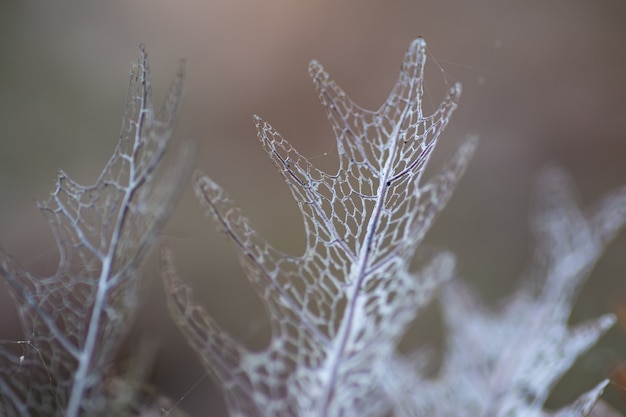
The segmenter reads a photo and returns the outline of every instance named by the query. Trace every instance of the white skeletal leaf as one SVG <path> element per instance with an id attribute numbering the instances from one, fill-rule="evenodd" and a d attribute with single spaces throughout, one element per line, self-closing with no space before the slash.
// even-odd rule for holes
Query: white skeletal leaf
<path id="1" fill-rule="evenodd" d="M 147 250 L 151 247 L 178 199 L 180 191 L 179 183 L 187 178 L 192 150 L 185 146 L 176 164 L 165 173 L 160 163 L 174 129 L 181 105 L 184 74 L 182 64 L 159 113 L 153 109 L 147 55 L 142 47 L 140 60 L 132 67 L 130 84 L 119 142 L 111 158 L 95 184 L 91 186 L 81 186 L 61 171 L 49 200 L 38 205 L 50 224 L 59 248 L 59 262 L 56 273 L 50 277 L 38 277 L 25 270 L 19 263 L 4 252 L 0 250 L 0 272 L 17 304 L 25 339 L 19 343 L 4 342 L 0 346 L 0 407 L 2 416 L 63 416 L 68 417 L 122 414 L 126 405 L 112 398 L 114 380 L 107 381 L 106 374 L 118 348 L 129 328 L 138 305 L 137 295 L 138 267 Z"/>
<path id="2" fill-rule="evenodd" d="M 410 261 L 437 214 L 442 210 L 473 152 L 475 140 L 467 141 L 442 171 L 426 182 L 423 177 L 424 170 L 441 133 L 457 104 L 461 86 L 454 85 L 434 115 L 425 116 L 422 112 L 423 73 L 426 56 L 425 42 L 421 38 L 414 41 L 404 59 L 399 79 L 384 105 L 377 111 L 364 110 L 349 99 L 316 61 L 308 67 L 337 139 L 340 166 L 336 174 L 330 175 L 317 169 L 268 124 L 258 117 L 254 118 L 262 145 L 287 183 L 303 215 L 307 242 L 304 255 L 296 257 L 279 252 L 260 237 L 222 189 L 205 175 L 197 173 L 194 179 L 196 194 L 206 214 L 239 248 L 243 266 L 250 281 L 264 302 L 271 322 L 272 340 L 263 352 L 250 352 L 230 338 L 193 299 L 191 288 L 177 276 L 170 250 L 163 249 L 162 262 L 172 315 L 211 374 L 222 383 L 231 416 L 383 416 L 393 407 L 378 376 L 394 352 L 409 323 L 442 282 L 451 277 L 454 263 L 451 255 L 441 253 L 417 275 L 408 271 Z"/>
<path id="3" fill-rule="evenodd" d="M 409 415 L 464 416 L 586 416 L 609 381 L 604 381 L 573 404 L 551 414 L 542 407 L 553 387 L 579 356 L 593 345 L 603 333 L 615 323 L 615 317 L 609 314 L 592 321 L 568 327 L 568 320 L 579 290 L 607 244 L 626 222 L 626 188 L 612 193 L 587 215 L 576 204 L 570 180 L 562 170 L 553 167 L 540 174 L 536 190 L 536 206 L 532 221 L 533 231 L 537 238 L 537 250 L 523 286 L 498 311 L 488 310 L 466 285 L 459 282 L 449 283 L 442 293 L 441 305 L 448 328 L 448 348 L 439 377 L 432 381 L 421 381 L 413 390 L 414 405 Z"/>

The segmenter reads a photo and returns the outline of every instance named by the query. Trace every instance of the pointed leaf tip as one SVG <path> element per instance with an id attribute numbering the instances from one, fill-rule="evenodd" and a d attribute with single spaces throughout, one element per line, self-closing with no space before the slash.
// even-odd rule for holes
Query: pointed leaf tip
<path id="1" fill-rule="evenodd" d="M 448 94 L 455 100 L 453 101 L 457 101 L 459 100 L 462 93 L 462 84 L 458 82 L 457 81 L 450 89 Z"/>
<path id="2" fill-rule="evenodd" d="M 316 60 L 311 60 L 309 64 L 308 70 L 310 77 L 314 79 L 314 80 L 322 73 L 324 73 L 324 69 L 322 65 Z"/>
<path id="3" fill-rule="evenodd" d="M 473 135 L 468 136 L 457 152 L 465 156 L 469 159 L 471 159 L 476 151 L 477 148 L 480 142 L 478 135 L 473 134 Z"/>
<path id="4" fill-rule="evenodd" d="M 604 390 L 609 383 L 609 379 L 606 379 L 587 392 L 583 394 L 573 403 L 551 414 L 551 417 L 584 417 L 590 414 L 590 413 L 598 401 Z M 608 414 L 606 417 L 610 416 L 612 414 Z"/>
<path id="5" fill-rule="evenodd" d="M 421 36 L 419 36 L 412 41 L 410 49 L 415 49 L 424 48 L 426 47 L 426 43 L 424 38 Z"/>

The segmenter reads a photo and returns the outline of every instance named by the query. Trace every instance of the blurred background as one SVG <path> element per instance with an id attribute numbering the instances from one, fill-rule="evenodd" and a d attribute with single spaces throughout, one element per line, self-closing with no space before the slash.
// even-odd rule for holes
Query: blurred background
<path id="1" fill-rule="evenodd" d="M 427 245 L 452 249 L 458 257 L 458 273 L 494 305 L 515 289 L 533 248 L 527 220 L 533 177 L 544 164 L 557 161 L 574 176 L 583 204 L 591 204 L 604 193 L 626 183 L 626 3 L 619 0 L 582 1 L 454 0 L 424 1 L 338 0 L 228 0 L 198 1 L 115 0 L 106 2 L 44 1 L 0 2 L 0 245 L 38 274 L 52 274 L 58 260 L 51 232 L 32 201 L 45 198 L 51 190 L 57 169 L 62 167 L 74 180 L 87 185 L 95 181 L 117 142 L 131 62 L 138 57 L 140 42 L 146 45 L 151 63 L 155 103 L 160 103 L 181 57 L 187 60 L 186 98 L 176 140 L 194 138 L 201 146 L 194 164 L 226 188 L 268 240 L 294 256 L 304 249 L 304 233 L 299 212 L 282 180 L 259 145 L 251 116 L 259 113 L 320 168 L 334 172 L 337 166 L 335 141 L 306 70 L 310 59 L 318 59 L 349 95 L 365 108 L 378 109 L 396 80 L 403 54 L 414 37 L 425 36 L 429 50 L 424 103 L 427 113 L 437 106 L 446 91 L 455 81 L 463 84 L 463 98 L 430 164 L 431 173 L 472 133 L 481 139 L 476 155 L 452 200 L 427 238 Z M 225 328 L 253 349 L 261 349 L 268 339 L 263 307 L 247 283 L 232 247 L 205 220 L 189 188 L 164 232 L 163 240 L 174 249 L 181 274 L 194 285 L 196 296 Z M 127 344 L 129 353 L 147 339 L 155 347 L 150 380 L 192 415 L 224 416 L 224 403 L 215 385 L 205 374 L 166 314 L 155 254 L 145 261 L 145 303 Z M 571 322 L 575 323 L 616 309 L 626 301 L 626 234 L 609 247 L 580 294 Z M 558 407 L 597 383 L 617 362 L 626 358 L 626 341 L 619 325 L 560 382 L 547 406 Z M 0 338 L 21 339 L 12 305 L 4 292 L 0 292 Z M 624 391 L 611 386 L 604 398 L 624 411 Z M 426 314 L 436 322 L 436 308 Z M 408 347 L 417 344 L 407 336 Z"/>

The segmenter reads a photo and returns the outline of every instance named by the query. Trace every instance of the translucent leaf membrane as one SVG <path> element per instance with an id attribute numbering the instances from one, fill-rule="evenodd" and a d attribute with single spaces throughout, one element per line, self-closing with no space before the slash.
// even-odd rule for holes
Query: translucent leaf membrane
<path id="1" fill-rule="evenodd" d="M 137 304 L 138 267 L 147 250 L 151 247 L 177 201 L 180 193 L 180 182 L 188 178 L 190 161 L 194 153 L 188 144 L 184 146 L 176 163 L 167 169 L 160 163 L 173 131 L 180 110 L 184 76 L 182 63 L 162 107 L 157 114 L 152 106 L 150 76 L 146 52 L 142 47 L 140 60 L 132 66 L 130 84 L 119 141 L 113 154 L 94 186 L 82 186 L 60 171 L 55 188 L 48 200 L 38 205 L 50 224 L 58 245 L 60 259 L 56 274 L 50 277 L 38 277 L 23 269 L 18 262 L 0 250 L 0 271 L 16 303 L 25 338 L 19 343 L 6 341 L 0 344 L 0 407 L 2 416 L 85 416 L 124 415 L 134 408 L 132 390 L 127 392 L 128 401 L 121 401 L 114 388 L 116 384 L 105 378 L 114 355 L 133 320 Z M 134 386 L 130 383 L 124 382 L 129 390 Z"/>
<path id="2" fill-rule="evenodd" d="M 309 70 L 338 142 L 339 170 L 333 175 L 320 171 L 286 141 L 273 127 L 258 117 L 254 118 L 261 144 L 287 183 L 303 215 L 307 242 L 303 256 L 289 256 L 275 249 L 258 234 L 224 191 L 213 181 L 201 173 L 196 173 L 194 180 L 196 194 L 205 213 L 239 250 L 242 264 L 251 283 L 265 303 L 271 323 L 272 340 L 263 352 L 250 352 L 225 333 L 193 299 L 191 288 L 177 276 L 170 250 L 163 249 L 162 262 L 172 315 L 209 372 L 222 384 L 231 416 L 385 416 L 393 406 L 393 399 L 387 395 L 383 375 L 407 326 L 440 285 L 451 277 L 454 263 L 452 256 L 446 253 L 437 254 L 424 269 L 417 273 L 408 272 L 409 263 L 423 237 L 447 202 L 475 149 L 475 140 L 469 140 L 440 172 L 426 182 L 422 177 L 428 160 L 459 99 L 460 85 L 453 86 L 437 111 L 428 117 L 422 114 L 423 71 L 426 57 L 424 40 L 420 38 L 413 42 L 405 56 L 398 81 L 385 103 L 376 111 L 366 110 L 353 103 L 317 62 L 312 62 Z"/>

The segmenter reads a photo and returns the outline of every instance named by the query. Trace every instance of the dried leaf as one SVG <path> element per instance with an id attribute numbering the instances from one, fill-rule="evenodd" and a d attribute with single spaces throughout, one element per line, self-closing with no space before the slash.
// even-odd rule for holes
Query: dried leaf
<path id="1" fill-rule="evenodd" d="M 616 318 L 611 314 L 568 328 L 568 320 L 579 290 L 606 246 L 626 221 L 626 187 L 602 199 L 597 207 L 586 214 L 577 205 L 569 177 L 560 169 L 551 166 L 540 175 L 536 189 L 536 205 L 532 219 L 533 230 L 537 240 L 537 249 L 527 277 L 518 291 L 503 303 L 503 307 L 497 312 L 486 309 L 468 287 L 458 282 L 450 283 L 442 294 L 441 306 L 449 329 L 449 345 L 439 377 L 434 381 L 422 381 L 413 391 L 416 412 L 411 415 L 466 416 L 586 416 L 597 401 L 608 381 L 603 381 L 573 404 L 555 413 L 545 412 L 542 408 L 553 387 L 579 356 L 591 347 L 603 333 L 615 324 Z"/>
<path id="2" fill-rule="evenodd" d="M 192 298 L 192 289 L 177 276 L 170 251 L 163 249 L 162 262 L 172 315 L 209 372 L 222 383 L 231 416 L 382 416 L 392 407 L 379 376 L 394 354 L 396 345 L 419 309 L 427 303 L 438 286 L 451 277 L 454 261 L 448 253 L 439 254 L 418 274 L 409 272 L 408 265 L 424 235 L 449 198 L 475 147 L 475 140 L 468 141 L 441 172 L 428 181 L 422 180 L 423 173 L 441 132 L 458 103 L 460 85 L 453 86 L 437 111 L 432 116 L 423 116 L 421 106 L 426 43 L 421 38 L 414 41 L 405 57 L 399 79 L 385 104 L 376 112 L 362 109 L 349 99 L 316 61 L 312 62 L 309 69 L 337 138 L 340 165 L 337 174 L 330 175 L 318 170 L 267 123 L 254 116 L 263 147 L 289 186 L 303 215 L 307 240 L 305 252 L 301 257 L 290 256 L 278 251 L 260 237 L 222 189 L 206 176 L 197 172 L 194 178 L 196 194 L 206 214 L 238 247 L 248 278 L 265 303 L 271 323 L 272 341 L 263 352 L 251 352 L 231 339 Z"/>
<path id="3" fill-rule="evenodd" d="M 109 415 L 111 405 L 109 388 L 104 377 L 124 336 L 128 331 L 137 307 L 138 266 L 153 243 L 179 198 L 180 184 L 187 176 L 189 161 L 193 153 L 188 145 L 184 148 L 177 163 L 165 174 L 160 163 L 174 129 L 181 106 L 184 74 L 181 65 L 160 112 L 156 114 L 152 106 L 150 77 L 146 53 L 142 46 L 140 60 L 132 66 L 130 86 L 119 141 L 113 154 L 94 186 L 81 186 L 61 171 L 49 200 L 38 205 L 52 227 L 59 250 L 59 263 L 56 273 L 50 277 L 38 277 L 28 272 L 14 259 L 0 250 L 0 273 L 4 278 L 17 305 L 25 340 L 18 342 L 5 342 L 0 345 L 0 406 L 5 416 L 63 416 L 67 417 Z"/>

